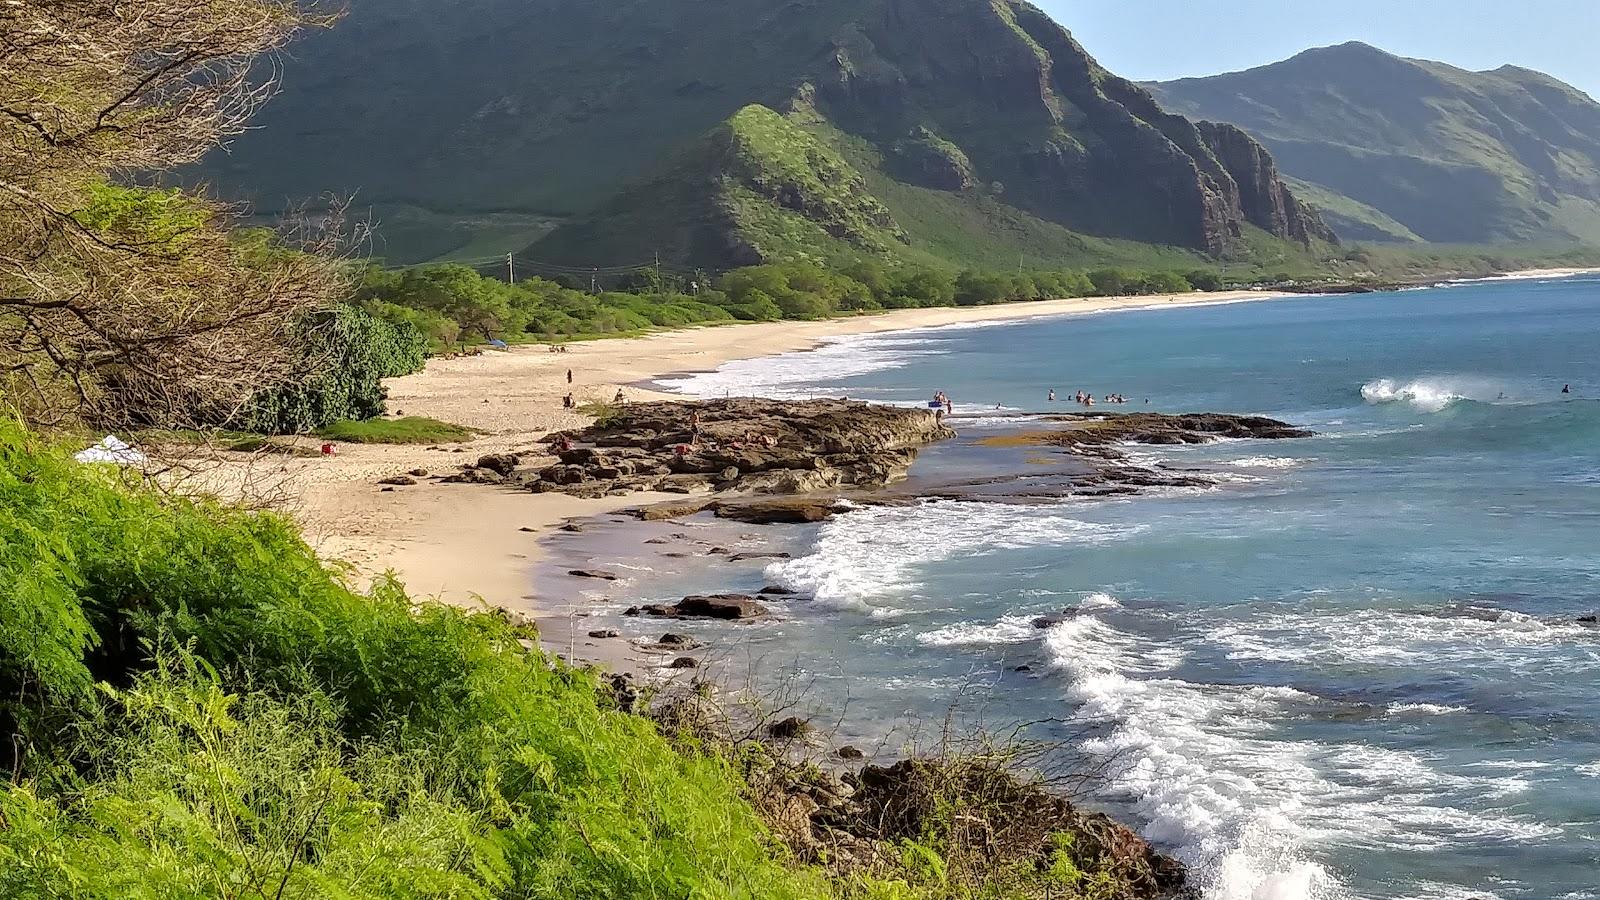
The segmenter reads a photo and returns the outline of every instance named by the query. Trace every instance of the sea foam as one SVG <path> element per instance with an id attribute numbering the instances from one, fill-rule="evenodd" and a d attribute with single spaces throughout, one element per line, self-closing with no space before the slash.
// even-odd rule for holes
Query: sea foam
<path id="1" fill-rule="evenodd" d="M 1456 401 L 1468 399 L 1467 395 L 1459 391 L 1446 382 L 1426 379 L 1402 383 L 1392 379 L 1385 378 L 1372 381 L 1362 385 L 1361 395 L 1368 403 L 1379 404 L 1398 402 L 1405 402 L 1420 410 L 1428 412 L 1439 412 Z"/>
<path id="2" fill-rule="evenodd" d="M 974 558 L 999 551 L 1034 547 L 1082 545 L 1118 540 L 1138 532 L 1140 527 L 1116 527 L 1075 520 L 1055 510 L 1026 509 L 1011 505 L 961 502 L 937 502 L 908 507 L 868 507 L 839 516 L 821 527 L 811 554 L 771 565 L 767 570 L 768 577 L 780 585 L 810 597 L 819 603 L 883 616 L 884 602 L 919 589 L 918 567 L 954 558 Z"/>
<path id="3" fill-rule="evenodd" d="M 1530 785 L 1518 771 L 1465 774 L 1439 769 L 1427 755 L 1358 743 L 1326 743 L 1282 738 L 1275 724 L 1327 706 L 1328 701 L 1282 686 L 1193 684 L 1174 675 L 1183 658 L 1170 639 L 1155 641 L 1115 628 L 1102 617 L 1120 615 L 1110 607 L 1100 615 L 1084 614 L 1050 629 L 1045 642 L 1057 668 L 1068 677 L 1067 698 L 1076 704 L 1075 718 L 1095 733 L 1083 749 L 1104 761 L 1107 798 L 1129 804 L 1146 823 L 1145 836 L 1170 848 L 1191 867 L 1206 900 L 1329 900 L 1353 896 L 1348 888 L 1315 858 L 1318 845 L 1329 841 L 1422 851 L 1467 842 L 1509 844 L 1546 839 L 1562 833 L 1558 827 L 1481 804 L 1522 794 Z M 1285 638 L 1287 644 L 1319 644 L 1327 631 Z M 1193 634 L 1179 644 L 1211 639 Z"/>

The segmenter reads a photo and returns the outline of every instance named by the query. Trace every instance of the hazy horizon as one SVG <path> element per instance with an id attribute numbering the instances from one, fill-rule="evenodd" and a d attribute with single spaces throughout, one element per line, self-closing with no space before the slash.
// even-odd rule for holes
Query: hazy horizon
<path id="1" fill-rule="evenodd" d="M 1595 97 L 1600 97 L 1600 58 L 1593 53 L 1592 41 L 1600 32 L 1600 4 L 1589 0 L 1526 0 L 1512 8 L 1499 0 L 1415 0 L 1401 5 L 1389 0 L 1351 0 L 1337 8 L 1306 7 L 1274 0 L 1209 0 L 1203 3 L 1177 4 L 1167 0 L 1034 0 L 1079 38 L 1110 71 L 1137 80 L 1169 80 L 1238 71 L 1276 62 L 1311 48 L 1359 40 L 1398 55 L 1435 60 L 1468 69 L 1485 70 L 1508 64 L 1539 70 L 1569 83 Z"/>

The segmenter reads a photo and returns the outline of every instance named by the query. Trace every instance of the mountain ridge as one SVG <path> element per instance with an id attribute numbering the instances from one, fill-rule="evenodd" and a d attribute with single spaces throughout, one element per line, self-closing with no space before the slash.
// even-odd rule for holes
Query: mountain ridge
<path id="1" fill-rule="evenodd" d="M 577 243 L 572 229 L 614 233 L 595 218 L 610 209 L 618 221 L 652 222 L 656 211 L 623 208 L 629 198 L 684 200 L 683 193 L 646 189 L 676 171 L 691 171 L 708 192 L 720 195 L 777 173 L 706 172 L 706 141 L 752 104 L 781 113 L 816 139 L 865 148 L 849 154 L 867 194 L 936 191 L 917 202 L 1026 222 L 1030 235 L 1066 232 L 1182 248 L 1214 257 L 1247 252 L 1262 236 L 1303 247 L 1333 238 L 1316 214 L 1295 198 L 1264 151 L 1241 133 L 1198 125 L 1162 109 L 1144 89 L 1103 69 L 1062 26 L 1021 0 L 755 0 L 736 17 L 714 0 L 621 0 L 604 6 L 569 0 L 466 0 L 443 8 L 412 0 L 351 0 L 347 22 L 310 42 L 285 72 L 286 90 L 262 115 L 262 128 L 236 141 L 231 154 L 210 159 L 204 172 L 229 195 L 270 207 L 270 198 L 356 192 L 364 202 L 463 213 L 555 214 L 569 221 L 535 246 L 543 256 Z M 748 234 L 683 243 L 680 232 L 726 220 L 692 197 L 661 243 L 700 248 L 676 261 L 711 266 L 750 259 Z M 907 239 L 920 253 L 954 245 L 927 216 L 909 216 Z M 783 196 L 765 196 L 760 220 L 796 225 Z"/>
<path id="2" fill-rule="evenodd" d="M 1544 73 L 1509 65 L 1483 71 L 1397 56 L 1360 41 L 1309 50 L 1280 62 L 1237 72 L 1144 85 L 1166 105 L 1190 116 L 1233 122 L 1270 148 L 1284 173 L 1398 222 L 1410 238 L 1391 229 L 1390 238 L 1453 243 L 1600 242 L 1600 105 L 1582 92 Z M 1358 228 L 1379 224 L 1344 215 L 1324 202 L 1323 210 L 1347 239 L 1377 237 Z"/>

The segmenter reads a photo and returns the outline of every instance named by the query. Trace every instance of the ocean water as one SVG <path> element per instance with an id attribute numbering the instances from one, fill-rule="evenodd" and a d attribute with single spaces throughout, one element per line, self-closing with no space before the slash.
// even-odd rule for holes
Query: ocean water
<path id="1" fill-rule="evenodd" d="M 749 671 L 797 678 L 861 740 L 885 722 L 937 721 L 955 705 L 977 706 L 985 723 L 1034 722 L 1031 734 L 1061 741 L 1094 778 L 1083 790 L 1189 864 L 1208 899 L 1600 898 L 1600 631 L 1577 620 L 1600 609 L 1600 279 L 1479 283 L 1397 293 L 1056 318 L 839 340 L 820 351 L 746 362 L 680 380 L 677 389 L 702 394 L 828 395 L 916 404 L 940 389 L 954 396 L 964 438 L 926 452 L 913 477 L 1053 463 L 1041 450 L 988 450 L 972 440 L 1019 426 L 1011 414 L 1075 408 L 1046 402 L 1047 392 L 1123 393 L 1136 409 L 1270 414 L 1317 431 L 1317 438 L 1280 442 L 1227 442 L 1196 448 L 1128 448 L 1137 459 L 1211 473 L 1217 487 L 1037 506 L 961 503 L 857 510 L 819 527 L 760 530 L 706 524 L 708 540 L 794 553 L 793 559 L 693 567 L 640 554 L 623 593 L 660 595 L 778 583 L 801 593 L 781 607 L 782 621 L 742 633 L 739 646 Z M 1068 608 L 1078 614 L 1044 631 L 1032 617 Z"/>

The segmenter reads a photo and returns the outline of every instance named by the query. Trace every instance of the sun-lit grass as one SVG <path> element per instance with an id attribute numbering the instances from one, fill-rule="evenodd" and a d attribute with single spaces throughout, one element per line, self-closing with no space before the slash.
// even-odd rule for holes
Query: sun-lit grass
<path id="1" fill-rule="evenodd" d="M 466 441 L 472 439 L 478 432 L 470 428 L 425 417 L 405 417 L 396 419 L 378 419 L 336 422 L 318 431 L 316 436 L 333 441 L 362 444 L 424 444 Z"/>

